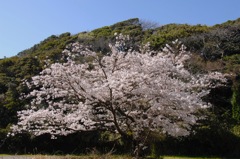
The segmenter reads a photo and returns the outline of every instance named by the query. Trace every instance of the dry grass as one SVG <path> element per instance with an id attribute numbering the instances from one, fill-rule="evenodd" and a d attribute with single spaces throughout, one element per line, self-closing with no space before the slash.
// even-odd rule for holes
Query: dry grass
<path id="1" fill-rule="evenodd" d="M 91 155 L 77 156 L 73 156 L 69 155 L 65 156 L 55 156 L 39 155 L 33 156 L 32 159 L 132 159 L 132 157 L 131 156 L 119 155 L 120 156 L 116 155 L 111 155 L 105 154 L 107 155 Z M 161 159 L 222 159 L 220 158 L 216 158 L 200 157 L 184 157 L 170 156 L 166 156 Z"/>
<path id="2" fill-rule="evenodd" d="M 69 155 L 65 156 L 54 156 L 40 155 L 32 156 L 32 159 L 131 159 L 132 157 L 122 155 L 116 156 L 118 155 L 111 155 L 105 154 L 107 155 L 92 155 L 76 156 Z"/>
<path id="3" fill-rule="evenodd" d="M 102 155 L 94 154 L 91 154 L 87 155 L 78 156 L 68 155 L 64 156 L 50 155 L 19 155 L 21 156 L 15 155 L 0 155 L 0 159 L 132 159 L 132 157 L 131 156 L 123 155 L 112 155 L 108 154 Z M 157 159 L 220 159 L 222 158 L 217 158 L 199 157 L 187 157 L 169 156 L 163 156 L 165 157 L 160 157 Z M 149 157 L 148 159 L 154 159 L 150 157 Z"/>

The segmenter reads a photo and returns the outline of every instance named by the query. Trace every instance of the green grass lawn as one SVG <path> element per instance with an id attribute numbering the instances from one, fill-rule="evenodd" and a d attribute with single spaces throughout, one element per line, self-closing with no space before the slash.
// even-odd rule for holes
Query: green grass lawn
<path id="1" fill-rule="evenodd" d="M 216 158 L 202 157 L 185 157 L 171 156 L 166 156 L 162 159 L 223 159 L 221 158 Z M 225 159 L 225 158 L 224 157 L 224 159 Z"/>

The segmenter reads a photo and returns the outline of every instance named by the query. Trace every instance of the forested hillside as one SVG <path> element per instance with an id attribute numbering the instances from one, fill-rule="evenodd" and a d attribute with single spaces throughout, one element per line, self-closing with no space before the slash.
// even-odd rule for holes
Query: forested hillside
<path id="1" fill-rule="evenodd" d="M 89 32 L 83 32 L 73 35 L 69 33 L 64 33 L 60 35 L 52 35 L 34 46 L 19 53 L 15 57 L 0 59 L 0 153 L 84 153 L 94 148 L 101 152 L 108 152 L 115 146 L 117 153 L 124 153 L 128 152 L 123 143 L 114 143 L 109 134 L 97 131 L 81 132 L 58 138 L 57 140 L 51 140 L 49 135 L 43 135 L 38 137 L 32 138 L 31 134 L 23 134 L 7 138 L 7 135 L 10 130 L 10 126 L 17 123 L 17 111 L 25 109 L 30 100 L 21 97 L 22 95 L 31 92 L 23 83 L 23 81 L 29 81 L 33 76 L 37 75 L 46 67 L 46 63 L 50 64 L 64 61 L 63 52 L 67 45 L 76 42 L 85 45 L 91 46 L 92 50 L 102 55 L 108 54 L 110 50 L 109 43 L 115 43 L 115 33 L 121 33 L 132 38 L 126 45 L 130 45 L 135 49 L 139 49 L 138 46 L 150 42 L 150 48 L 157 51 L 163 49 L 165 45 L 177 39 L 183 43 L 192 54 L 191 58 L 185 65 L 186 69 L 195 74 L 202 72 L 219 71 L 219 72 L 231 74 L 227 86 L 212 89 L 210 93 L 205 100 L 213 104 L 208 113 L 209 119 L 202 121 L 201 126 L 195 126 L 195 132 L 189 136 L 176 139 L 169 136 L 164 137 L 154 134 L 152 138 L 152 147 L 147 149 L 148 153 L 165 154 L 224 156 L 240 156 L 240 55 L 240 19 L 219 24 L 213 26 L 180 24 L 170 24 L 162 26 L 158 26 L 151 22 L 146 21 L 142 21 L 136 18 L 128 20 L 93 30 Z M 85 62 L 91 60 L 84 57 L 80 57 L 78 62 Z"/>

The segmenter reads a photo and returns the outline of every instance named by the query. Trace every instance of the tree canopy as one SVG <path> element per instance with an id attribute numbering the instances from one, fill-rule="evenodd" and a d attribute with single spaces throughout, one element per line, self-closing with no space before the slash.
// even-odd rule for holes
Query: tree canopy
<path id="1" fill-rule="evenodd" d="M 19 120 L 18 124 L 12 127 L 13 133 L 23 132 L 28 131 L 35 135 L 39 135 L 49 133 L 54 137 L 58 135 L 65 135 L 79 131 L 99 130 L 103 130 L 118 134 L 124 138 L 132 139 L 137 142 L 136 149 L 137 157 L 144 144 L 145 133 L 156 132 L 173 136 L 182 136 L 189 135 L 191 131 L 191 126 L 195 124 L 199 119 L 204 119 L 203 115 L 197 115 L 199 110 L 212 106 L 201 99 L 208 94 L 211 88 L 213 88 L 227 82 L 223 74 L 216 72 L 205 74 L 195 76 L 184 68 L 184 62 L 190 58 L 190 54 L 185 51 L 185 46 L 180 43 L 177 40 L 172 43 L 175 48 L 168 45 L 164 48 L 163 52 L 156 52 L 152 50 L 147 46 L 143 47 L 140 52 L 126 48 L 126 44 L 129 37 L 121 34 L 115 38 L 117 39 L 115 45 L 110 45 L 111 52 L 104 56 L 101 56 L 78 43 L 71 44 L 72 48 L 63 52 L 69 56 L 67 63 L 57 63 L 51 64 L 49 68 L 44 69 L 39 75 L 32 77 L 32 81 L 26 83 L 29 88 L 38 88 L 30 92 L 26 97 L 32 99 L 29 109 L 18 112 Z M 90 56 L 94 59 L 89 63 L 77 64 L 72 58 L 77 56 Z"/>

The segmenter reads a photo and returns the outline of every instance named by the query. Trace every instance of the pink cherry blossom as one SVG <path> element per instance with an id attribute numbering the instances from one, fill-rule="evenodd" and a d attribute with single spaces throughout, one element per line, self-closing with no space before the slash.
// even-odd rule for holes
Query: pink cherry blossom
<path id="1" fill-rule="evenodd" d="M 110 45 L 111 51 L 108 55 L 102 57 L 88 48 L 83 46 L 79 43 L 74 43 L 67 46 L 63 53 L 69 60 L 65 63 L 54 63 L 44 70 L 37 76 L 33 77 L 31 82 L 26 84 L 30 87 L 34 86 L 38 88 L 29 93 L 26 97 L 33 99 L 27 109 L 18 112 L 19 121 L 16 125 L 12 126 L 12 133 L 29 132 L 35 135 L 39 135 L 47 133 L 52 134 L 54 137 L 58 135 L 67 135 L 79 131 L 98 130 L 106 130 L 117 133 L 123 136 L 129 134 L 136 138 L 143 131 L 151 131 L 168 134 L 176 137 L 187 135 L 191 132 L 191 126 L 197 123 L 198 119 L 204 117 L 195 115 L 198 110 L 207 108 L 212 105 L 203 101 L 202 98 L 208 94 L 211 88 L 216 87 L 226 82 L 224 75 L 217 72 L 212 72 L 207 74 L 195 75 L 185 69 L 184 64 L 190 58 L 191 54 L 185 50 L 185 46 L 181 45 L 180 49 L 176 50 L 169 45 L 161 51 L 157 52 L 150 49 L 148 44 L 138 51 L 130 49 L 127 51 L 119 50 L 120 45 L 125 47 L 125 41 L 130 39 L 120 34 L 117 39 L 116 45 Z M 78 63 L 74 61 L 74 57 L 91 56 L 95 59 L 88 63 Z M 178 41 L 174 41 L 173 44 L 178 44 Z"/>

